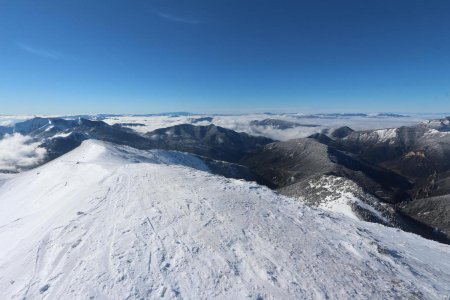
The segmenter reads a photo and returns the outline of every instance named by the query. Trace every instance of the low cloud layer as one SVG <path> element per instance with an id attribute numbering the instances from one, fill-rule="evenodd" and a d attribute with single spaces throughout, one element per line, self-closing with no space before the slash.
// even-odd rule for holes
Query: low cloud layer
<path id="1" fill-rule="evenodd" d="M 238 132 L 244 132 L 253 135 L 263 136 L 277 140 L 285 141 L 286 140 L 306 137 L 312 134 L 334 129 L 343 126 L 348 126 L 355 130 L 364 130 L 390 128 L 412 125 L 416 124 L 428 118 L 424 116 L 394 117 L 362 117 L 358 116 L 352 117 L 309 117 L 305 118 L 300 115 L 285 115 L 247 114 L 245 115 L 210 115 L 213 119 L 212 122 L 207 121 L 197 122 L 193 125 L 208 125 L 212 124 L 234 130 Z M 121 123 L 139 123 L 140 126 L 129 127 L 143 134 L 157 129 L 187 123 L 192 123 L 192 119 L 203 118 L 208 115 L 198 115 L 196 116 L 118 116 L 104 120 L 106 122 L 110 124 Z M 317 127 L 302 126 L 285 129 L 281 129 L 271 126 L 261 126 L 253 125 L 251 121 L 258 120 L 263 120 L 268 118 L 282 120 L 297 123 L 313 125 L 317 125 Z M 429 115 L 428 119 L 436 117 Z"/>
<path id="2" fill-rule="evenodd" d="M 0 170 L 3 171 L 15 172 L 35 166 L 41 162 L 42 162 L 46 155 L 46 149 L 40 147 L 40 142 L 33 142 L 30 137 L 16 133 L 9 135 L 10 134 L 5 135 L 3 139 L 0 140 Z"/>

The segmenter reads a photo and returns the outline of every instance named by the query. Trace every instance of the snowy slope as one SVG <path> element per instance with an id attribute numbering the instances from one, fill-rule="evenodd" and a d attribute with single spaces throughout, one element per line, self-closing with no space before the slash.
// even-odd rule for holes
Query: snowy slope
<path id="1" fill-rule="evenodd" d="M 173 298 L 196 299 L 218 298 L 283 299 L 306 298 L 390 298 L 394 297 L 442 299 L 450 296 L 450 247 L 390 228 L 355 220 L 309 207 L 295 200 L 281 196 L 256 184 L 211 175 L 201 161 L 187 154 L 163 151 L 139 151 L 95 141 L 86 141 L 77 149 L 39 168 L 21 174 L 0 178 L 0 299 L 114 299 Z"/>

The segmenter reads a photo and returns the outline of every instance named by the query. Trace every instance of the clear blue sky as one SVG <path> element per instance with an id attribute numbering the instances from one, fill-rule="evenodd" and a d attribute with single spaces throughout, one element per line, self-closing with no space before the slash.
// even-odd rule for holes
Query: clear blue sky
<path id="1" fill-rule="evenodd" d="M 0 0 L 0 114 L 21 113 L 140 113 L 175 111 L 234 113 L 256 111 L 293 112 L 362 111 L 435 112 L 450 111 L 450 1 L 414 0 L 300 1 L 266 0 L 207 0 L 203 1 L 95 0 Z"/>

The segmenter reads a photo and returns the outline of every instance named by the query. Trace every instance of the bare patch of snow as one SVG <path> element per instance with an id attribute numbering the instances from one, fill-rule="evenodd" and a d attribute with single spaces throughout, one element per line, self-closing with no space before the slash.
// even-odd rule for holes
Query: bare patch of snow
<path id="1" fill-rule="evenodd" d="M 387 129 L 377 130 L 373 132 L 377 135 L 378 135 L 378 140 L 381 142 L 387 142 L 392 140 L 396 138 L 397 136 L 397 129 L 395 128 L 390 128 L 392 129 Z"/>
<path id="2" fill-rule="evenodd" d="M 65 138 L 71 135 L 73 133 L 71 132 L 61 132 L 59 133 L 58 133 L 52 136 L 52 139 L 57 138 Z"/>

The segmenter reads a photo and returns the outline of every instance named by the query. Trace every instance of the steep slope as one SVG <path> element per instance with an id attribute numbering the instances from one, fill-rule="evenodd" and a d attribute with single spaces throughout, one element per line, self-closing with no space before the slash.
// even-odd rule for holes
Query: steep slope
<path id="1" fill-rule="evenodd" d="M 411 197 L 405 192 L 413 187 L 409 180 L 391 171 L 366 162 L 313 139 L 307 138 L 274 143 L 267 145 L 260 150 L 245 157 L 241 162 L 263 178 L 272 183 L 284 195 L 301 199 L 311 204 L 335 211 L 339 211 L 366 221 L 376 222 L 419 234 L 425 237 L 448 243 L 450 242 L 443 232 L 436 231 L 434 224 L 427 223 L 423 224 L 419 218 L 411 218 L 397 208 L 398 204 L 409 201 Z"/>
<path id="2" fill-rule="evenodd" d="M 349 135 L 353 132 L 354 132 L 351 128 L 347 126 L 343 126 L 336 129 L 331 133 L 331 137 L 336 138 L 343 138 Z"/>
<path id="3" fill-rule="evenodd" d="M 213 125 L 205 126 L 196 126 L 189 124 L 183 124 L 166 128 L 158 129 L 146 134 L 146 136 L 158 143 L 160 148 L 165 149 L 176 150 L 191 153 L 218 160 L 232 162 L 237 162 L 247 153 L 253 151 L 266 144 L 273 142 L 273 140 L 267 138 L 252 136 L 245 133 L 239 133 L 232 130 Z"/>
<path id="4" fill-rule="evenodd" d="M 224 298 L 279 299 L 312 298 L 384 298 L 435 299 L 448 297 L 450 293 L 450 247 L 417 236 L 379 225 L 356 221 L 307 207 L 295 200 L 278 195 L 268 189 L 255 184 L 211 175 L 200 160 L 190 155 L 156 150 L 140 151 L 95 141 L 86 141 L 77 149 L 39 168 L 20 174 L 1 178 L 0 194 L 0 298 L 46 298 L 50 299 L 97 298 L 185 298 L 189 299 Z"/>
<path id="5" fill-rule="evenodd" d="M 397 202 L 407 196 L 401 194 L 401 190 L 409 188 L 410 184 L 407 180 L 396 174 L 387 170 L 374 166 L 342 152 L 330 146 L 325 145 L 313 139 L 305 138 L 283 142 L 278 142 L 267 145 L 260 150 L 245 157 L 241 162 L 249 167 L 268 180 L 270 180 L 280 187 L 284 187 L 318 175 L 329 174 L 345 177 L 357 182 L 360 186 L 388 202 Z"/>
<path id="6" fill-rule="evenodd" d="M 450 170 L 450 160 L 448 160 L 450 153 L 450 128 L 434 125 L 422 124 L 417 126 L 404 127 L 367 131 L 353 132 L 341 139 L 337 139 L 328 143 L 338 149 L 356 154 L 363 159 L 383 166 L 413 179 L 420 179 L 435 172 L 440 172 Z M 439 128 L 439 131 L 433 128 Z"/>
<path id="7" fill-rule="evenodd" d="M 315 138 L 325 144 L 350 153 L 364 160 L 390 170 L 410 179 L 414 184 L 406 191 L 414 201 L 402 203 L 400 207 L 405 215 L 415 220 L 419 220 L 430 228 L 434 228 L 442 232 L 450 239 L 448 223 L 449 217 L 441 213 L 450 210 L 450 202 L 446 201 L 450 195 L 450 117 L 442 119 L 433 120 L 413 126 L 367 131 L 355 131 L 344 137 L 331 140 Z"/>
<path id="8" fill-rule="evenodd" d="M 402 204 L 401 208 L 404 213 L 411 216 L 416 219 L 423 223 L 433 227 L 439 229 L 445 233 L 450 238 L 450 194 L 446 195 L 426 198 L 427 199 L 416 199 L 410 202 Z"/>

